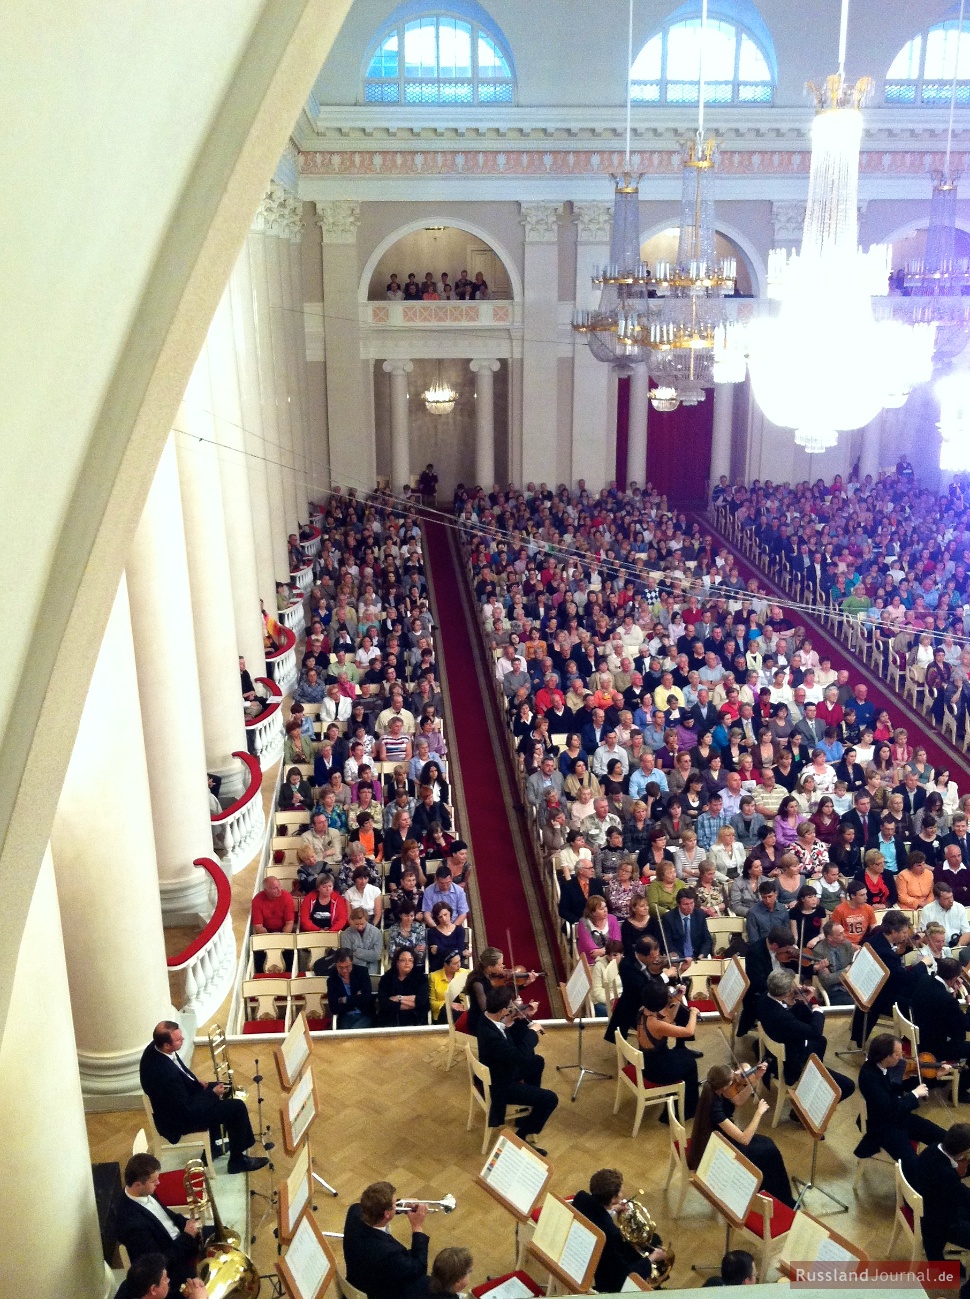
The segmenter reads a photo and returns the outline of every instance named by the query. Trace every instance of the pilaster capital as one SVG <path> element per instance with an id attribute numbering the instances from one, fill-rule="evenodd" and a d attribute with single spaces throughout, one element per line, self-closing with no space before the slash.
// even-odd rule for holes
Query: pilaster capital
<path id="1" fill-rule="evenodd" d="M 526 243 L 556 243 L 558 239 L 558 218 L 562 211 L 562 205 L 542 202 L 521 202 L 520 207 L 520 220 L 524 227 Z"/>
<path id="2" fill-rule="evenodd" d="M 496 373 L 500 368 L 500 362 L 495 359 L 477 359 L 470 362 L 470 368 L 473 373 Z"/>
<path id="3" fill-rule="evenodd" d="M 272 180 L 258 208 L 252 224 L 253 230 L 276 237 L 287 237 L 288 224 L 291 220 L 292 197 L 280 182 Z"/>
<path id="4" fill-rule="evenodd" d="M 610 243 L 613 211 L 612 204 L 599 202 L 573 202 L 573 219 L 578 229 L 578 242 L 584 244 L 606 244 Z"/>
<path id="5" fill-rule="evenodd" d="M 409 360 L 395 359 L 384 360 L 382 367 L 383 371 L 391 375 L 406 375 L 413 371 L 414 368 L 413 361 Z"/>
<path id="6" fill-rule="evenodd" d="M 302 239 L 304 229 L 303 210 L 303 203 L 297 196 L 288 194 L 283 220 L 284 228 L 283 237 L 294 243 L 299 243 Z"/>
<path id="7" fill-rule="evenodd" d="M 352 200 L 332 200 L 315 203 L 318 222 L 321 228 L 323 243 L 335 245 L 356 245 L 358 228 L 360 220 L 360 203 Z"/>
<path id="8" fill-rule="evenodd" d="M 774 231 L 774 247 L 785 247 L 800 244 L 806 211 L 806 203 L 797 201 L 772 202 L 772 219 Z"/>

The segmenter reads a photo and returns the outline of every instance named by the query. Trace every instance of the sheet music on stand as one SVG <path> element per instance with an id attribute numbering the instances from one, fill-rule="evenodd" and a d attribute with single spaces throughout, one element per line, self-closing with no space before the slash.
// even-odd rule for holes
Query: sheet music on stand
<path id="1" fill-rule="evenodd" d="M 520 1221 L 527 1221 L 549 1183 L 551 1172 L 548 1162 L 506 1127 L 500 1133 L 484 1167 L 476 1179 L 477 1183 Z"/>
<path id="2" fill-rule="evenodd" d="M 761 1185 L 762 1175 L 757 1167 L 716 1132 L 711 1135 L 699 1165 L 692 1177 L 692 1184 L 735 1226 L 742 1226 L 750 1211 L 752 1202 Z"/>
<path id="3" fill-rule="evenodd" d="M 718 983 L 711 983 L 711 992 L 722 1018 L 729 1023 L 733 1022 L 750 985 L 750 981 L 742 964 L 737 956 L 733 956 L 724 966 Z"/>
<path id="4" fill-rule="evenodd" d="M 592 979 L 586 955 L 581 953 L 575 967 L 567 983 L 560 983 L 567 1019 L 572 1020 L 584 1017 L 586 1002 L 592 989 Z"/>
<path id="5" fill-rule="evenodd" d="M 336 1260 L 311 1211 L 308 1207 L 300 1219 L 292 1240 L 283 1258 L 276 1263 L 277 1272 L 290 1299 L 320 1299 L 332 1282 L 336 1269 Z"/>
<path id="6" fill-rule="evenodd" d="M 889 977 L 889 969 L 869 944 L 865 942 L 850 966 L 842 972 L 841 978 L 860 1010 L 868 1013 Z"/>
<path id="7" fill-rule="evenodd" d="M 527 1245 L 528 1252 L 535 1258 L 557 1279 L 573 1289 L 585 1293 L 589 1288 L 605 1242 L 605 1234 L 560 1197 L 550 1193 L 544 1201 L 534 1235 Z"/>
<path id="8" fill-rule="evenodd" d="M 281 1107 L 281 1125 L 284 1141 L 284 1146 L 288 1155 L 294 1155 L 317 1115 L 318 1105 L 314 1075 L 311 1067 L 307 1067 L 290 1093 L 284 1097 L 284 1101 Z"/>
<path id="9" fill-rule="evenodd" d="M 288 1090 L 297 1082 L 304 1065 L 310 1057 L 312 1044 L 306 1019 L 305 1012 L 301 1010 L 280 1045 L 274 1048 L 274 1056 L 281 1086 Z"/>
<path id="10" fill-rule="evenodd" d="M 287 1242 L 291 1240 L 301 1217 L 303 1210 L 310 1201 L 312 1165 L 309 1143 L 307 1140 L 298 1150 L 293 1167 L 287 1177 L 280 1182 L 278 1189 L 278 1224 L 280 1241 Z"/>
<path id="11" fill-rule="evenodd" d="M 792 1226 L 784 1243 L 777 1264 L 779 1271 L 790 1278 L 795 1264 L 821 1262 L 868 1261 L 867 1254 L 800 1207 L 796 1212 Z"/>
<path id="12" fill-rule="evenodd" d="M 809 1058 L 798 1080 L 788 1093 L 790 1099 L 806 1122 L 813 1137 L 817 1140 L 823 1136 L 841 1098 L 841 1091 L 822 1061 L 814 1052 Z"/>

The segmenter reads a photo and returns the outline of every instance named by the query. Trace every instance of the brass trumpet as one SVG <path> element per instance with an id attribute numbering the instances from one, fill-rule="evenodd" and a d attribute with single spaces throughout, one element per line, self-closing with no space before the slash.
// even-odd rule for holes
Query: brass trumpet
<path id="1" fill-rule="evenodd" d="M 191 1217 L 201 1225 L 206 1211 L 211 1212 L 215 1235 L 202 1247 L 202 1257 L 198 1267 L 198 1276 L 205 1287 L 210 1299 L 257 1299 L 260 1288 L 259 1273 L 252 1261 L 241 1248 L 241 1237 L 237 1232 L 227 1229 L 221 1219 L 204 1163 L 198 1159 L 187 1161 L 184 1172 L 184 1184 Z"/>
<path id="2" fill-rule="evenodd" d="M 424 1204 L 430 1212 L 439 1212 L 450 1213 L 454 1211 L 457 1203 L 455 1197 L 450 1194 L 439 1200 L 431 1200 L 403 1199 L 396 1202 L 395 1211 L 398 1215 L 410 1212 L 418 1206 Z"/>

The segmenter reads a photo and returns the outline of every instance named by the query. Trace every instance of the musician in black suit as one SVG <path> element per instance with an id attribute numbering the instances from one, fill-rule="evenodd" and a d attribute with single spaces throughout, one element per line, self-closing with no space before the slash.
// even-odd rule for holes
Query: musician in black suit
<path id="1" fill-rule="evenodd" d="M 269 1163 L 265 1157 L 249 1157 L 245 1152 L 256 1142 L 245 1101 L 225 1097 L 226 1085 L 200 1081 L 177 1054 L 185 1039 L 178 1024 L 172 1021 L 162 1021 L 155 1028 L 152 1041 L 143 1052 L 140 1063 L 140 1083 L 151 1104 L 155 1126 L 167 1141 L 176 1143 L 187 1133 L 208 1131 L 212 1140 L 223 1127 L 228 1137 L 230 1150 L 228 1173 L 253 1172 Z"/>
<path id="2" fill-rule="evenodd" d="M 124 1169 L 124 1190 L 111 1209 L 115 1234 L 120 1244 L 124 1246 L 132 1264 L 148 1255 L 162 1254 L 172 1289 L 176 1291 L 189 1278 L 195 1276 L 201 1238 L 199 1223 L 173 1212 L 161 1204 L 155 1193 L 159 1182 L 161 1166 L 159 1160 L 147 1153 L 132 1155 Z"/>
<path id="3" fill-rule="evenodd" d="M 961 962 L 951 957 L 943 957 L 938 960 L 935 974 L 920 979 L 913 987 L 911 1003 L 912 1017 L 919 1031 L 921 1050 L 929 1052 L 940 1062 L 964 1060 L 968 1054 L 967 1031 L 970 1026 L 970 1010 L 964 1009 L 957 1000 L 957 993 L 963 985 Z"/>
<path id="4" fill-rule="evenodd" d="M 605 1040 L 612 1043 L 618 1031 L 623 1038 L 636 1026 L 643 1001 L 643 991 L 657 981 L 671 986 L 674 980 L 663 971 L 667 961 L 661 955 L 657 939 L 650 935 L 637 940 L 632 954 L 624 955 L 619 964 L 618 970 L 622 991 L 614 1006 L 605 1034 Z M 651 925 L 656 923 L 652 918 Z"/>
<path id="5" fill-rule="evenodd" d="M 573 1207 L 604 1233 L 605 1239 L 603 1250 L 594 1275 L 594 1286 L 599 1293 L 620 1291 L 629 1276 L 635 1275 L 649 1281 L 652 1274 L 652 1263 L 662 1263 L 667 1253 L 661 1246 L 647 1255 L 641 1254 L 634 1246 L 626 1241 L 614 1218 L 615 1213 L 624 1203 L 622 1192 L 622 1174 L 614 1169 L 600 1169 L 591 1176 L 588 1191 L 578 1190 L 573 1199 Z"/>
<path id="6" fill-rule="evenodd" d="M 427 1274 L 429 1238 L 421 1229 L 428 1210 L 426 1205 L 419 1204 L 406 1214 L 412 1233 L 410 1249 L 398 1241 L 387 1229 L 396 1215 L 397 1198 L 394 1186 L 384 1181 L 373 1183 L 364 1189 L 359 1202 L 350 1206 L 345 1219 L 343 1245 L 347 1280 L 371 1299 L 397 1299 Z"/>
<path id="7" fill-rule="evenodd" d="M 558 1105 L 556 1092 L 540 1087 L 545 1061 L 535 1053 L 536 1034 L 525 1019 L 516 1016 L 511 1004 L 516 994 L 511 987 L 491 988 L 486 997 L 486 1008 L 477 1032 L 480 1063 L 491 1071 L 491 1108 L 488 1117 L 488 1126 L 499 1127 L 504 1123 L 507 1105 L 531 1106 L 531 1110 L 516 1121 L 516 1134 L 544 1156 L 545 1152 L 529 1139 L 541 1130 Z"/>
<path id="8" fill-rule="evenodd" d="M 761 999 L 767 989 L 768 978 L 774 969 L 786 968 L 795 971 L 797 960 L 797 950 L 794 946 L 790 921 L 782 918 L 769 932 L 766 937 L 749 946 L 744 959 L 745 969 L 750 985 L 742 1003 L 742 1010 L 737 1029 L 738 1036 L 743 1036 L 757 1023 Z"/>
<path id="9" fill-rule="evenodd" d="M 124 1280 L 115 1295 L 115 1299 L 163 1299 L 170 1294 L 176 1293 L 171 1287 L 164 1253 L 154 1252 L 143 1256 L 131 1265 Z M 208 1293 L 203 1282 L 195 1277 L 189 1277 L 180 1288 L 187 1299 L 208 1299 Z"/>
<path id="10" fill-rule="evenodd" d="M 964 1183 L 970 1163 L 970 1124 L 958 1123 L 951 1126 L 938 1145 L 928 1145 L 917 1158 L 914 1188 L 923 1197 L 924 1207 L 922 1222 L 923 1244 L 927 1260 L 942 1261 L 947 1243 L 965 1249 L 970 1248 L 970 1189 Z"/>
<path id="11" fill-rule="evenodd" d="M 928 1096 L 928 1087 L 915 1078 L 903 1082 L 904 1059 L 901 1039 L 889 1033 L 879 1033 L 871 1039 L 859 1076 L 859 1089 L 865 1101 L 866 1125 L 865 1134 L 854 1152 L 857 1158 L 871 1157 L 881 1148 L 895 1161 L 900 1161 L 907 1180 L 913 1186 L 917 1161 L 912 1141 L 934 1145 L 944 1138 L 944 1131 L 939 1126 L 916 1113 L 919 1102 Z"/>
<path id="12" fill-rule="evenodd" d="M 914 990 L 919 980 L 929 977 L 927 966 L 920 961 L 909 967 L 904 966 L 900 952 L 908 944 L 911 934 L 911 925 L 906 916 L 898 910 L 889 910 L 883 915 L 882 923 L 871 931 L 866 940 L 876 954 L 883 960 L 889 971 L 889 976 L 865 1018 L 858 1008 L 854 1013 L 850 1035 L 856 1046 L 863 1046 L 864 1019 L 871 1025 L 883 1014 L 891 1015 L 893 1006 L 896 1002 L 905 1013 L 909 1013 Z"/>
<path id="13" fill-rule="evenodd" d="M 761 998 L 758 1010 L 759 1020 L 764 1033 L 773 1041 L 785 1047 L 784 1079 L 790 1087 L 798 1080 L 810 1055 L 814 1053 L 823 1061 L 827 1043 L 823 1033 L 825 1021 L 822 1011 L 808 1006 L 798 988 L 797 975 L 788 969 L 778 969 L 769 974 L 766 991 Z M 830 1069 L 830 1073 L 841 1093 L 840 1100 L 845 1100 L 854 1093 L 855 1085 L 851 1079 Z"/>
<path id="14" fill-rule="evenodd" d="M 704 914 L 696 905 L 696 892 L 690 888 L 684 888 L 677 896 L 677 906 L 664 914 L 661 922 L 669 951 L 685 959 L 694 959 L 710 957 L 713 950 L 713 940 Z"/>

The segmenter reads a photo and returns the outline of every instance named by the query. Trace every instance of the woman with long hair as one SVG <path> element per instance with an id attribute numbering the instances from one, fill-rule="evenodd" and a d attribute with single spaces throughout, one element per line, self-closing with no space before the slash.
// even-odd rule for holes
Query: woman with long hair
<path id="1" fill-rule="evenodd" d="M 694 1171 L 699 1166 L 712 1133 L 716 1131 L 750 1160 L 762 1174 L 761 1189 L 789 1208 L 794 1208 L 790 1180 L 781 1154 L 773 1140 L 757 1131 L 762 1119 L 769 1108 L 769 1102 L 763 1098 L 758 1101 L 753 1116 L 745 1128 L 741 1128 L 733 1121 L 737 1105 L 729 1098 L 738 1085 L 744 1083 L 740 1070 L 735 1071 L 728 1065 L 714 1065 L 709 1071 L 698 1101 L 687 1156 L 688 1166 Z M 751 1077 L 760 1080 L 767 1067 L 763 1062 Z"/>
<path id="2" fill-rule="evenodd" d="M 753 905 L 759 899 L 758 888 L 763 877 L 763 864 L 760 858 L 752 855 L 746 858 L 742 866 L 741 877 L 730 882 L 728 898 L 728 906 L 734 916 L 744 918 Z"/>
<path id="3" fill-rule="evenodd" d="M 694 1116 L 698 1098 L 698 1075 L 696 1058 L 687 1047 L 687 1040 L 694 1037 L 698 1011 L 691 1007 L 685 1026 L 672 1022 L 679 1003 L 671 1001 L 667 984 L 662 982 L 647 984 L 642 994 L 642 1004 L 637 1029 L 638 1044 L 644 1059 L 643 1076 L 652 1083 L 662 1085 L 684 1081 L 684 1111 L 679 1118 L 686 1122 Z M 665 1110 L 661 1117 L 662 1121 L 666 1116 Z"/>
<path id="4" fill-rule="evenodd" d="M 781 802 L 774 823 L 777 846 L 783 850 L 787 850 L 797 839 L 797 828 L 806 818 L 804 814 L 800 812 L 796 798 L 792 795 L 788 795 Z"/>

